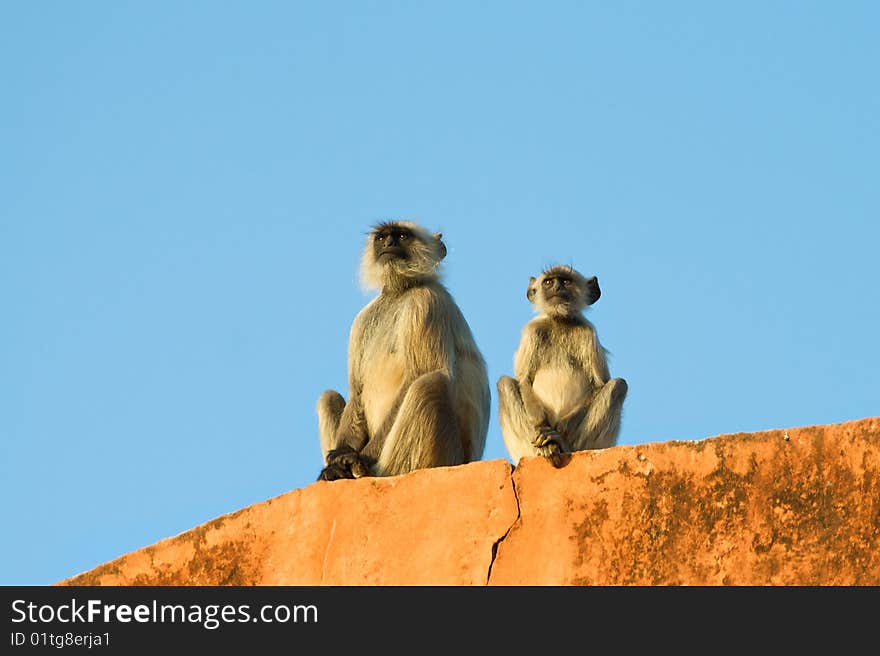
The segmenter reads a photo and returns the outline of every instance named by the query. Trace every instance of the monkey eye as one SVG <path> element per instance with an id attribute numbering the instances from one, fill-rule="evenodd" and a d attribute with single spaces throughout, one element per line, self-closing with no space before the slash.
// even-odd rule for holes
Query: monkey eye
<path id="1" fill-rule="evenodd" d="M 568 286 L 571 284 L 571 280 L 569 279 L 562 279 L 561 281 L 564 286 Z"/>
<path id="2" fill-rule="evenodd" d="M 548 278 L 543 281 L 543 283 L 544 285 L 549 287 L 552 283 L 553 279 L 552 278 Z"/>
<path id="3" fill-rule="evenodd" d="M 404 233 L 398 233 L 397 237 L 398 237 L 399 240 L 405 240 L 407 237 L 408 236 Z"/>

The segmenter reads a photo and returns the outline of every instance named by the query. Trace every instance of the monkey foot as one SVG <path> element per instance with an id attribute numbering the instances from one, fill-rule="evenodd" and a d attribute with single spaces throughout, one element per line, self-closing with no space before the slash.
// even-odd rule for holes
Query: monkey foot
<path id="1" fill-rule="evenodd" d="M 572 458 L 570 453 L 559 448 L 557 444 L 551 443 L 546 446 L 537 448 L 538 455 L 542 456 L 552 464 L 554 468 L 561 468 Z"/>
<path id="2" fill-rule="evenodd" d="M 321 471 L 317 480 L 332 481 L 342 479 L 354 479 L 355 477 L 349 469 L 335 465 L 329 465 Z"/>
<path id="3" fill-rule="evenodd" d="M 352 479 L 371 475 L 370 462 L 356 450 L 345 445 L 328 452 L 326 457 L 327 465 L 321 472 L 317 480 L 324 480 L 329 481 L 341 479 Z"/>

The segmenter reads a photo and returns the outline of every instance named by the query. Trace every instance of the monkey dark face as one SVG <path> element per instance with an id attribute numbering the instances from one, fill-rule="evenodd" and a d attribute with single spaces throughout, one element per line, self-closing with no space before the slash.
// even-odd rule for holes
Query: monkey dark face
<path id="1" fill-rule="evenodd" d="M 383 264 L 392 260 L 408 260 L 411 255 L 411 246 L 415 237 L 413 231 L 406 227 L 399 224 L 392 223 L 379 225 L 373 232 L 373 253 L 376 262 Z"/>
<path id="2" fill-rule="evenodd" d="M 552 304 L 567 302 L 572 302 L 574 289 L 572 287 L 573 281 L 570 276 L 561 275 L 554 277 L 545 277 L 542 281 L 542 291 L 545 301 Z"/>
<path id="3" fill-rule="evenodd" d="M 554 315 L 569 316 L 579 312 L 599 299 L 601 293 L 598 282 L 597 277 L 585 278 L 573 268 L 565 266 L 555 266 L 543 272 L 537 279 L 531 276 L 527 292 L 527 298 L 539 311 Z"/>
<path id="4" fill-rule="evenodd" d="M 447 252 L 440 233 L 432 234 L 414 222 L 408 221 L 394 221 L 377 224 L 369 234 L 362 259 L 361 276 L 366 288 L 402 288 L 438 279 L 437 267 Z"/>

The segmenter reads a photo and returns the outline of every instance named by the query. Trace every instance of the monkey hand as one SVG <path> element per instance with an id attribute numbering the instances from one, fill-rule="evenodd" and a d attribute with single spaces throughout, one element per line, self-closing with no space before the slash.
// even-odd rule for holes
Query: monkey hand
<path id="1" fill-rule="evenodd" d="M 532 439 L 532 445 L 538 448 L 544 447 L 551 443 L 564 444 L 564 439 L 559 431 L 545 423 L 536 427 L 536 433 Z"/>
<path id="2" fill-rule="evenodd" d="M 340 479 L 352 479 L 370 475 L 370 464 L 367 459 L 354 449 L 346 445 L 342 445 L 336 449 L 329 451 L 326 458 L 327 464 L 317 479 L 329 481 Z"/>
<path id="3" fill-rule="evenodd" d="M 570 452 L 570 448 L 562 435 L 555 429 L 543 423 L 538 429 L 538 433 L 532 442 L 538 454 L 549 460 L 554 467 L 559 468 L 565 463 Z"/>

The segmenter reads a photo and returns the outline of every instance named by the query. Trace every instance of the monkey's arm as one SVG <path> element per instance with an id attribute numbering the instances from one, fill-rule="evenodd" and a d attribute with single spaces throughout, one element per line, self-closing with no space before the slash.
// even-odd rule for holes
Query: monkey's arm
<path id="1" fill-rule="evenodd" d="M 610 379 L 610 374 L 607 362 L 606 352 L 600 343 L 595 330 L 590 327 L 588 337 L 584 343 L 588 358 L 589 368 L 593 384 L 595 391 L 605 385 Z"/>
<path id="2" fill-rule="evenodd" d="M 534 392 L 532 386 L 532 379 L 527 376 L 519 380 L 521 394 L 525 411 L 529 420 L 530 424 L 536 428 L 547 424 L 548 420 L 545 408 Z"/>
<path id="3" fill-rule="evenodd" d="M 357 451 L 362 451 L 368 440 L 366 422 L 359 394 L 352 393 L 350 400 L 346 405 L 341 415 L 337 435 L 337 446 L 346 446 Z"/>
<path id="4" fill-rule="evenodd" d="M 595 329 L 591 323 L 585 321 L 585 325 L 578 328 L 580 334 L 576 342 L 576 357 L 580 362 L 589 378 L 594 392 L 606 384 L 610 379 L 610 375 L 605 350 L 600 343 Z"/>
<path id="5" fill-rule="evenodd" d="M 447 294 L 427 289 L 411 291 L 415 300 L 402 309 L 408 313 L 408 326 L 405 332 L 406 342 L 401 345 L 405 351 L 406 363 L 405 385 L 408 387 L 415 379 L 424 374 L 439 370 L 451 375 L 456 365 L 455 330 L 456 318 L 463 321 L 453 299 Z"/>
<path id="6" fill-rule="evenodd" d="M 529 423 L 538 431 L 549 426 L 546 408 L 534 392 L 532 385 L 538 368 L 539 356 L 537 347 L 538 337 L 536 330 L 527 326 L 524 331 L 520 346 L 517 351 L 515 358 L 515 375 L 518 382 L 525 412 Z"/>

